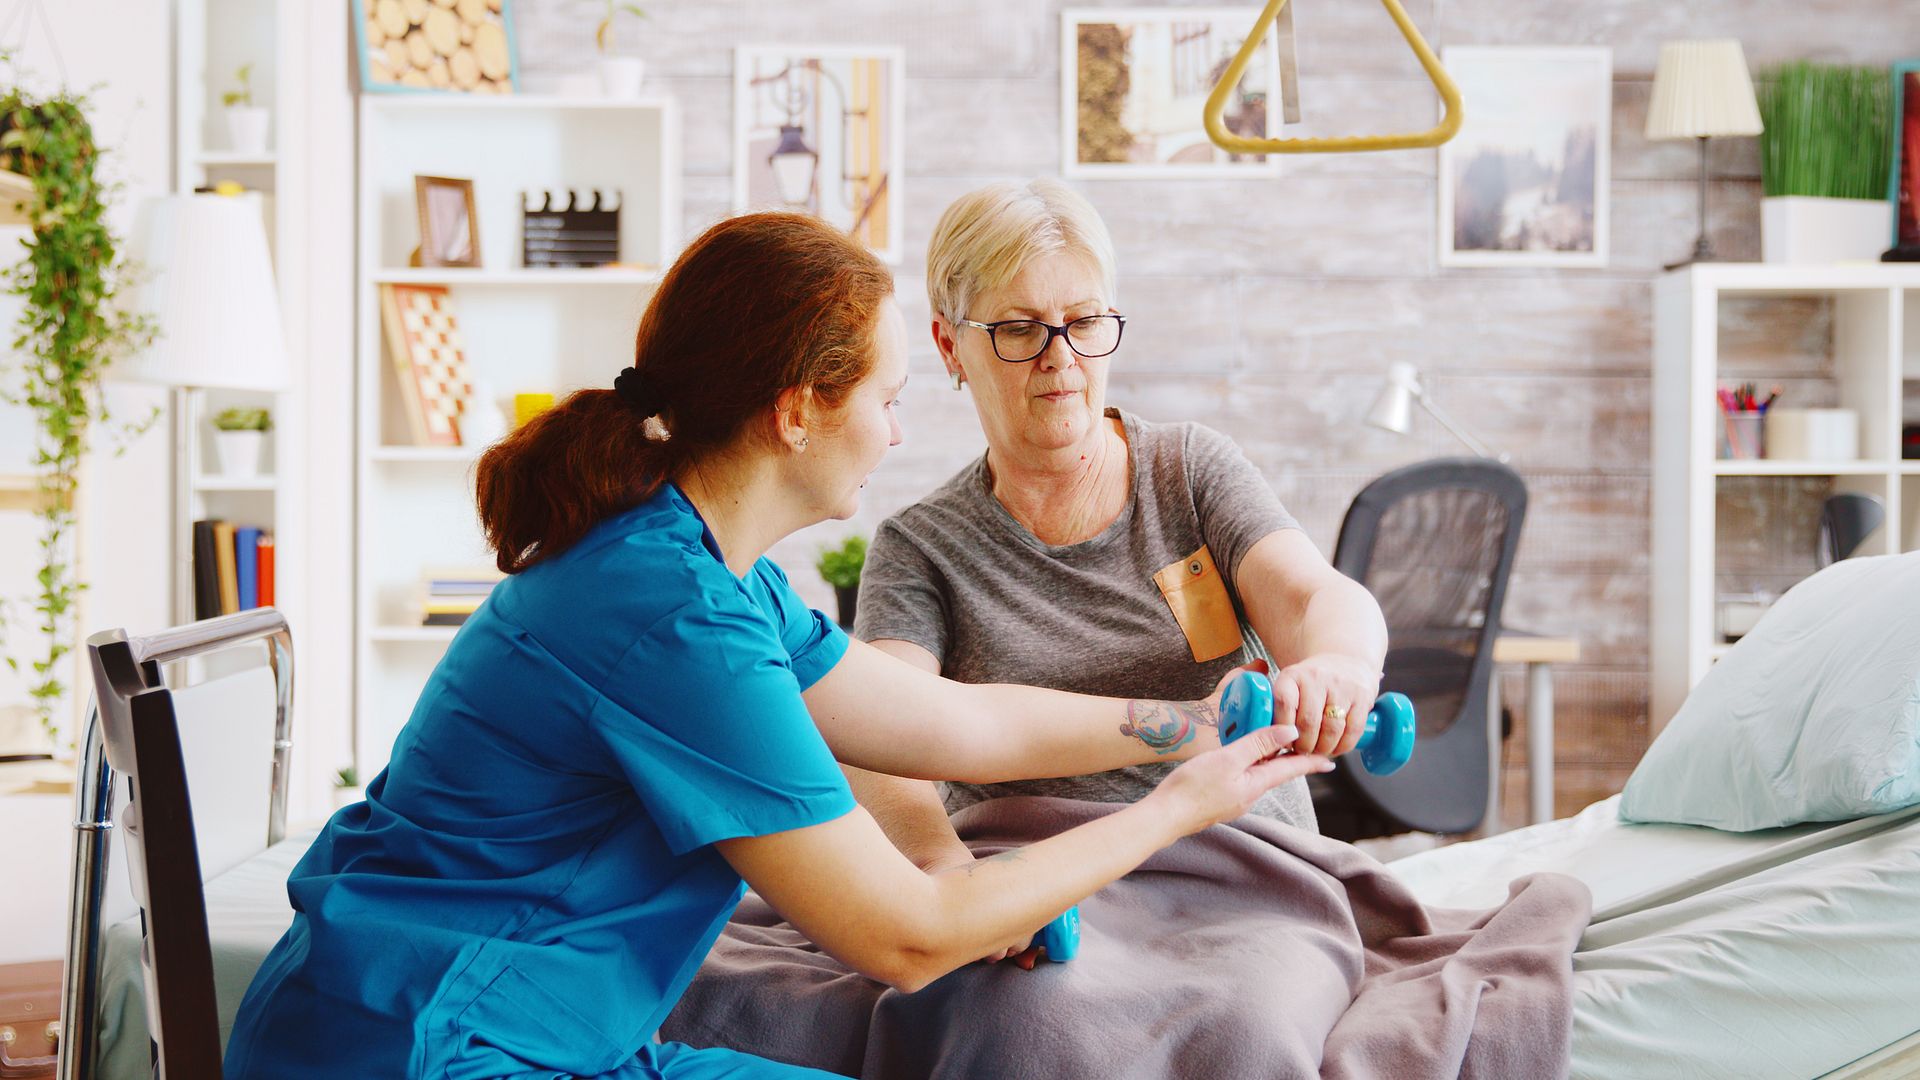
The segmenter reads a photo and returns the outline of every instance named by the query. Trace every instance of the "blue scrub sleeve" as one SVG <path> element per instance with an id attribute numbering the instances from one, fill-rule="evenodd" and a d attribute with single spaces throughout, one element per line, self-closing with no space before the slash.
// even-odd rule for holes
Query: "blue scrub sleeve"
<path id="1" fill-rule="evenodd" d="M 798 672 L 775 623 L 748 598 L 741 582 L 729 580 L 734 589 L 713 591 L 658 621 L 611 670 L 591 727 L 636 791 L 676 855 L 731 837 L 764 835 L 831 821 L 854 808 L 851 792 L 801 698 L 803 677 L 818 678 L 845 652 L 846 635 L 799 628 L 793 634 L 812 641 Z"/>
<path id="2" fill-rule="evenodd" d="M 762 558 L 755 564 L 753 585 L 763 607 L 773 612 L 779 626 L 779 634 L 801 690 L 809 688 L 837 664 L 849 647 L 848 636 L 840 626 L 818 610 L 810 607 L 792 589 L 783 569 L 769 559 Z"/>

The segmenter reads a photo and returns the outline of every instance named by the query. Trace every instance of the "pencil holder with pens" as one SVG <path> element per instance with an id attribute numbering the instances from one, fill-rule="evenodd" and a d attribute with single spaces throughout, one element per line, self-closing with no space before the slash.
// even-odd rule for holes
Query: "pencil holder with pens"
<path id="1" fill-rule="evenodd" d="M 1719 449 L 1719 458 L 1729 460 L 1756 460 L 1764 457 L 1765 410 L 1723 410 Z"/>

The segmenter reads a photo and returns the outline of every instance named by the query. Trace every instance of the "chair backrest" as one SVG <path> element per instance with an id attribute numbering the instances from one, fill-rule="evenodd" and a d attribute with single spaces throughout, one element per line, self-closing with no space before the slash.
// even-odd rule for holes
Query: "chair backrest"
<path id="1" fill-rule="evenodd" d="M 1372 481 L 1356 497 L 1343 522 L 1334 559 L 1335 568 L 1372 590 L 1386 618 L 1390 642 L 1381 689 L 1405 693 L 1415 704 L 1420 735 L 1412 762 L 1392 776 L 1374 776 L 1354 768 L 1341 768 L 1342 781 L 1402 828 L 1447 833 L 1466 832 L 1483 820 L 1490 777 L 1487 714 L 1493 647 L 1528 500 L 1523 480 L 1509 466 L 1482 458 L 1447 458 L 1409 465 Z"/>
<path id="2" fill-rule="evenodd" d="M 156 1080 L 219 1080 L 222 1052 L 204 893 L 200 842 L 196 832 L 189 772 L 221 777 L 222 783 L 204 785 L 220 815 L 248 802 L 264 787 L 267 817 L 264 842 L 277 842 L 284 833 L 292 684 L 291 642 L 284 618 L 273 609 L 257 609 L 162 632 L 150 638 L 130 638 L 120 630 L 97 633 L 86 641 L 96 700 L 83 745 L 63 1014 L 69 1027 L 59 1050 L 62 1080 L 92 1076 L 98 1049 L 98 986 L 109 829 L 113 827 L 114 773 L 126 777 L 127 798 L 116 829 L 127 838 L 128 881 L 140 912 L 147 1019 Z M 254 741 L 272 749 L 271 769 L 258 768 L 265 785 L 238 781 L 230 793 L 221 762 L 190 769 L 181 739 L 178 704 L 216 702 L 231 690 L 195 687 L 176 696 L 162 679 L 161 664 L 264 639 L 277 705 L 271 740 Z M 260 837 L 238 840 L 225 827 L 215 836 L 214 857 L 223 866 L 257 848 Z"/>

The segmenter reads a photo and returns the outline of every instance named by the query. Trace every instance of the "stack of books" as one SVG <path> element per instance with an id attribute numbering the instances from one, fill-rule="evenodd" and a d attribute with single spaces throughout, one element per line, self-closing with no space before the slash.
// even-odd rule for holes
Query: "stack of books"
<path id="1" fill-rule="evenodd" d="M 196 619 L 202 619 L 273 605 L 275 594 L 274 538 L 271 533 L 255 526 L 234 524 L 218 518 L 193 522 L 193 572 Z"/>
<path id="2" fill-rule="evenodd" d="M 460 626 L 480 606 L 503 575 L 493 568 L 463 567 L 430 571 L 423 580 L 424 591 L 422 626 Z"/>

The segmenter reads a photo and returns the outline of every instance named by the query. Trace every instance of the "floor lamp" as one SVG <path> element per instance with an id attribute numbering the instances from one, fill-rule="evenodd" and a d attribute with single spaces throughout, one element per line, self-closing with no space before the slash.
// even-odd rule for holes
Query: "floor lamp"
<path id="1" fill-rule="evenodd" d="M 289 383 L 288 361 L 260 199 L 256 197 L 194 194 L 153 198 L 139 206 L 128 252 L 145 276 L 136 293 L 135 306 L 154 321 L 157 332 L 153 344 L 109 371 L 114 380 L 171 386 L 171 590 L 175 623 L 193 622 L 197 615 L 194 604 L 192 479 L 198 468 L 196 417 L 201 389 L 279 391 Z"/>

